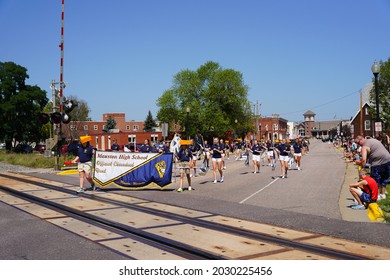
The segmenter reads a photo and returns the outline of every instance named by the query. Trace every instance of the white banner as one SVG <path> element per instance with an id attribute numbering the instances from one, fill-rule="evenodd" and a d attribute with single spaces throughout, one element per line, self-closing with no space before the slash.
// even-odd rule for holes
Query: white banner
<path id="1" fill-rule="evenodd" d="M 139 167 L 148 162 L 160 154 L 154 153 L 135 153 L 113 152 L 109 152 L 97 151 L 96 156 L 94 178 L 100 185 L 104 186 L 108 184 L 117 178 L 122 176 L 127 173 Z"/>

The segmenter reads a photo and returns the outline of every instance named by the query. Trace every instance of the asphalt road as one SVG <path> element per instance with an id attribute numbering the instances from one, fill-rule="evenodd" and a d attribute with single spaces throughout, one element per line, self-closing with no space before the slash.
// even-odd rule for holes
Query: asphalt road
<path id="1" fill-rule="evenodd" d="M 179 184 L 179 178 L 175 177 L 174 182 L 163 190 L 154 188 L 134 191 L 115 190 L 122 193 L 148 200 L 244 219 L 343 238 L 373 244 L 390 247 L 389 224 L 366 222 L 367 219 L 359 219 L 355 222 L 343 220 L 343 212 L 350 211 L 349 215 L 365 215 L 347 207 L 349 198 L 345 191 L 345 179 L 352 180 L 353 176 L 346 177 L 346 163 L 341 159 L 342 153 L 328 144 L 315 140 L 310 147 L 310 153 L 302 158 L 302 170 L 290 170 L 287 179 L 272 178 L 281 174 L 279 162 L 274 172 L 267 166 L 261 166 L 261 174 L 253 174 L 253 164 L 246 168 L 243 161 L 235 161 L 233 156 L 226 162 L 227 168 L 224 172 L 225 182 L 213 184 L 212 169 L 206 175 L 192 178 L 193 191 L 179 193 L 175 191 Z M 103 259 L 119 259 L 123 257 L 97 245 L 47 224 L 0 202 L 0 246 L 6 250 L 0 250 L 0 259 L 82 259 L 86 258 Z M 58 175 L 54 173 L 34 172 L 30 175 L 78 185 L 78 175 Z"/>

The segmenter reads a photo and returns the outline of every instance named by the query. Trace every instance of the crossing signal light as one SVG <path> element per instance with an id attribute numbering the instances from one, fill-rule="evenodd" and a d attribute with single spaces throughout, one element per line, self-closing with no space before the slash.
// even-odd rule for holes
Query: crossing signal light
<path id="1" fill-rule="evenodd" d="M 73 100 L 65 100 L 63 103 L 63 108 L 65 112 L 66 113 L 70 113 L 74 108 L 78 106 L 78 104 Z"/>
<path id="2" fill-rule="evenodd" d="M 71 120 L 71 118 L 69 114 L 74 108 L 78 106 L 78 104 L 73 100 L 69 100 L 65 99 L 65 100 L 62 105 L 63 105 L 63 108 L 64 112 L 62 116 L 62 121 L 64 124 L 68 124 Z"/>
<path id="3" fill-rule="evenodd" d="M 38 119 L 41 124 L 46 124 L 50 121 L 50 117 L 49 115 L 45 113 L 42 113 L 38 115 Z"/>
<path id="4" fill-rule="evenodd" d="M 68 114 L 64 113 L 62 115 L 62 123 L 66 124 L 70 123 L 71 119 L 71 118 Z"/>
<path id="5" fill-rule="evenodd" d="M 57 124 L 61 123 L 62 119 L 62 114 L 58 112 L 55 112 L 50 115 L 50 120 L 52 123 Z"/>
<path id="6" fill-rule="evenodd" d="M 66 124 L 70 123 L 71 119 L 70 115 L 69 114 L 74 108 L 78 106 L 78 105 L 74 100 L 70 100 L 64 99 L 66 100 L 62 103 L 63 111 L 62 113 L 58 112 L 51 113 L 50 115 L 46 113 L 42 113 L 38 115 L 38 119 L 41 124 L 47 124 L 49 121 L 54 124 L 59 124 L 61 123 Z"/>
<path id="7" fill-rule="evenodd" d="M 38 117 L 39 122 L 42 124 L 47 124 L 49 121 L 54 124 L 60 124 L 61 122 L 65 124 L 66 124 L 70 123 L 71 119 L 70 116 L 65 113 L 53 112 L 55 113 L 51 113 L 50 115 L 45 113 L 41 113 Z"/>

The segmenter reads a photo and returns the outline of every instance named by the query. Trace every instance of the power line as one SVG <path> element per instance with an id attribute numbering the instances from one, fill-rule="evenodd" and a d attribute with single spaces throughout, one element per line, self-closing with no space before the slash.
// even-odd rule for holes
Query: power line
<path id="1" fill-rule="evenodd" d="M 355 91 L 339 98 L 335 99 L 319 105 L 308 107 L 313 109 L 322 107 L 338 101 L 355 94 L 361 92 L 358 90 L 356 91 Z M 281 113 L 280 115 L 284 115 L 295 114 L 303 112 L 307 110 L 307 109 L 308 108 L 292 112 L 285 113 Z"/>

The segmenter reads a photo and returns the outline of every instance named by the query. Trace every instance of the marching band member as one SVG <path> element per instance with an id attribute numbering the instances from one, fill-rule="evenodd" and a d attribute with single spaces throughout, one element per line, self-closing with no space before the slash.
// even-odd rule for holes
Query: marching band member
<path id="1" fill-rule="evenodd" d="M 191 168 L 193 171 L 193 176 L 196 177 L 197 177 L 196 168 L 196 162 L 198 158 L 199 151 L 199 147 L 198 144 L 194 143 L 191 147 L 190 149 L 192 154 L 191 167 Z M 192 173 L 190 172 L 191 173 L 190 177 L 192 177 Z"/>
<path id="2" fill-rule="evenodd" d="M 207 141 L 206 139 L 204 142 L 204 155 L 205 159 L 204 160 L 204 166 L 207 170 L 209 169 L 210 153 L 210 146 Z"/>
<path id="3" fill-rule="evenodd" d="M 262 146 L 258 144 L 258 140 L 254 140 L 253 147 L 252 145 L 251 149 L 247 149 L 252 153 L 252 158 L 254 166 L 254 174 L 259 173 L 260 173 L 260 165 L 261 155 L 263 148 Z"/>
<path id="4" fill-rule="evenodd" d="M 290 145 L 287 145 L 285 139 L 283 139 L 280 144 L 275 147 L 275 151 L 279 154 L 279 157 L 281 165 L 281 170 L 282 174 L 281 177 L 282 179 L 287 178 L 288 164 L 290 149 Z"/>
<path id="5" fill-rule="evenodd" d="M 223 153 L 221 155 L 222 165 L 223 167 L 221 168 L 226 169 L 225 157 L 226 153 L 226 146 L 223 140 L 224 139 L 220 139 L 220 142 L 219 143 L 222 148 Z"/>
<path id="6" fill-rule="evenodd" d="M 298 140 L 293 144 L 294 154 L 295 161 L 297 164 L 297 169 L 300 170 L 301 170 L 301 163 L 302 151 L 303 147 L 301 142 L 302 141 Z"/>
<path id="7" fill-rule="evenodd" d="M 74 163 L 78 162 L 79 182 L 80 189 L 76 193 L 81 193 L 87 190 L 84 186 L 84 178 L 91 184 L 91 188 L 96 188 L 91 175 L 92 173 L 92 159 L 94 155 L 96 148 L 90 145 L 91 136 L 80 136 L 80 144 L 77 148 L 77 157 L 71 162 Z"/>
<path id="8" fill-rule="evenodd" d="M 188 190 L 190 191 L 192 190 L 191 186 L 190 169 L 190 162 L 193 156 L 191 150 L 188 146 L 188 144 L 184 144 L 184 141 L 181 145 L 180 149 L 176 156 L 179 162 L 180 178 L 180 186 L 177 190 L 177 192 L 183 192 L 183 189 L 184 175 L 186 175 L 188 184 Z"/>
<path id="9" fill-rule="evenodd" d="M 272 167 L 273 171 L 274 170 L 276 162 L 274 152 L 274 146 L 271 140 L 267 140 L 266 146 L 267 150 L 268 165 Z"/>
<path id="10" fill-rule="evenodd" d="M 214 183 L 217 183 L 217 168 L 221 177 L 220 181 L 221 183 L 225 180 L 224 179 L 222 168 L 222 156 L 224 147 L 223 146 L 219 144 L 219 141 L 217 137 L 213 139 L 213 145 L 211 146 L 212 158 L 213 167 Z"/>

